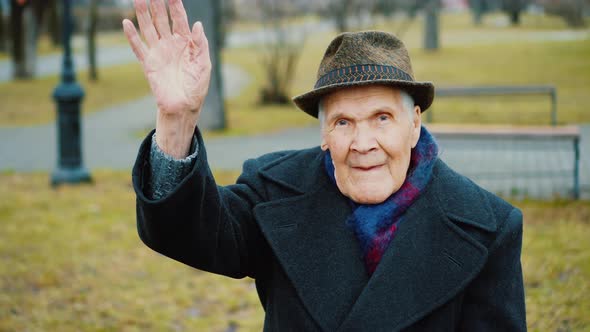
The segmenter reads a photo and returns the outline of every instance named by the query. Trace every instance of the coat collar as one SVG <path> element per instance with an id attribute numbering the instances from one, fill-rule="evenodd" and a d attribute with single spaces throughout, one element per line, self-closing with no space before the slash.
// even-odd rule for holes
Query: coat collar
<path id="1" fill-rule="evenodd" d="M 279 161 L 262 169 L 261 173 L 263 177 L 296 193 L 291 197 L 262 204 L 255 207 L 254 212 L 262 230 L 277 258 L 310 314 L 323 330 L 334 331 L 350 311 L 368 281 L 359 247 L 352 231 L 345 226 L 345 220 L 351 212 L 351 208 L 347 200 L 330 181 L 323 169 L 323 154 L 318 150 L 313 158 L 295 158 Z"/>
<path id="2" fill-rule="evenodd" d="M 432 179 L 422 196 L 407 210 L 404 219 L 377 269 L 369 280 L 367 276 L 358 242 L 345 222 L 351 211 L 348 201 L 330 180 L 323 168 L 323 153 L 317 148 L 292 154 L 262 168 L 260 172 L 262 177 L 294 192 L 290 197 L 258 205 L 253 211 L 264 234 L 306 308 L 322 329 L 328 331 L 340 330 L 345 331 L 377 329 L 385 325 L 397 330 L 413 323 L 453 297 L 471 281 L 484 265 L 488 250 L 478 239 L 463 230 L 462 225 L 468 225 L 486 233 L 495 231 L 495 220 L 481 217 L 492 215 L 486 201 L 473 184 L 456 174 L 440 161 L 436 162 Z M 482 205 L 473 209 L 474 201 Z"/>

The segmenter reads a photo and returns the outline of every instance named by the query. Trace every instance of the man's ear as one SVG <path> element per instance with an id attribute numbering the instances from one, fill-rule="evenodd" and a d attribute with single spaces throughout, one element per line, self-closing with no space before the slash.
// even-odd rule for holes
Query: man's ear
<path id="1" fill-rule="evenodd" d="M 320 146 L 323 151 L 329 150 L 328 149 L 328 145 L 326 139 L 326 135 L 322 130 L 322 135 L 321 144 Z"/>
<path id="2" fill-rule="evenodd" d="M 327 136 L 327 132 L 326 132 L 324 127 L 322 125 L 321 128 L 321 142 L 320 146 L 323 151 L 329 150 L 328 149 Z"/>
<path id="3" fill-rule="evenodd" d="M 416 105 L 413 111 L 414 112 L 413 116 L 412 127 L 412 148 L 414 148 L 417 144 L 420 137 L 421 129 L 421 110 L 420 106 Z"/>

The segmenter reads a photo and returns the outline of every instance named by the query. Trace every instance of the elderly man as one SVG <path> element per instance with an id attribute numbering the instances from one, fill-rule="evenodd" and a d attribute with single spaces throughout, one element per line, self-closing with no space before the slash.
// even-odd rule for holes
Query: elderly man
<path id="1" fill-rule="evenodd" d="M 421 113 L 433 103 L 433 84 L 414 80 L 408 53 L 401 41 L 392 35 L 376 31 L 341 34 L 330 43 L 321 62 L 315 89 L 294 99 L 298 107 L 321 121 L 321 146 L 299 151 L 274 152 L 246 162 L 236 184 L 225 187 L 217 186 L 208 165 L 205 144 L 198 129 L 198 120 L 207 91 L 211 68 L 206 37 L 199 22 L 190 31 L 181 0 L 169 0 L 172 32 L 163 0 L 151 0 L 151 16 L 144 0 L 134 1 L 145 45 L 130 21 L 123 21 L 125 33 L 145 72 L 158 106 L 156 130 L 143 141 L 133 172 L 133 182 L 137 195 L 137 219 L 140 238 L 152 249 L 195 268 L 236 278 L 253 277 L 265 312 L 264 331 L 526 331 L 522 274 L 520 260 L 523 215 L 515 208 L 450 169 L 439 159 L 436 141 L 421 124 Z"/>

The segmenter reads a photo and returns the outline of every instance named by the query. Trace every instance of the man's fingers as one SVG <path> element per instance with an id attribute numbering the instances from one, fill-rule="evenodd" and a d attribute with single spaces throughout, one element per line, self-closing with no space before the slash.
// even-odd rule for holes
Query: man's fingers
<path id="1" fill-rule="evenodd" d="M 141 40 L 133 24 L 130 20 L 126 19 L 123 22 L 123 27 L 125 34 L 134 53 L 140 62 L 143 63 L 146 52 L 145 46 Z"/>
<path id="2" fill-rule="evenodd" d="M 200 29 L 202 29 L 202 24 L 199 22 L 195 22 L 193 25 L 191 33 L 191 37 L 194 42 L 195 42 L 197 46 L 201 46 L 199 44 L 200 38 L 201 32 L 200 34 Z"/>
<path id="3" fill-rule="evenodd" d="M 197 56 L 203 64 L 207 64 L 206 67 L 211 68 L 211 60 L 209 52 L 209 48 L 208 41 L 205 35 L 203 27 L 201 22 L 198 22 L 193 25 L 192 34 L 193 40 L 197 46 L 198 52 Z"/>
<path id="4" fill-rule="evenodd" d="M 146 0 L 134 0 L 134 5 L 136 10 L 136 14 L 141 32 L 143 35 L 148 45 L 152 46 L 156 44 L 159 38 L 157 33 L 153 25 L 149 11 L 147 5 Z"/>
<path id="5" fill-rule="evenodd" d="M 180 35 L 189 36 L 190 32 L 186 12 L 184 8 L 183 4 L 181 0 L 170 0 L 169 2 L 170 14 L 172 19 L 173 25 L 173 32 Z"/>
<path id="6" fill-rule="evenodd" d="M 193 26 L 191 34 L 191 36 L 193 40 L 196 44 L 200 51 L 206 51 L 208 54 L 208 41 L 205 35 L 202 23 L 200 22 L 196 22 Z"/>
<path id="7" fill-rule="evenodd" d="M 169 23 L 168 14 L 163 0 L 150 0 L 151 5 L 152 17 L 155 26 L 161 38 L 165 38 L 170 37 L 171 33 Z"/>

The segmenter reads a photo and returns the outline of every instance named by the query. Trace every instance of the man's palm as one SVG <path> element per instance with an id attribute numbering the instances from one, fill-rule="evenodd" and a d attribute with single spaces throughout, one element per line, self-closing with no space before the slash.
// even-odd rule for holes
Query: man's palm
<path id="1" fill-rule="evenodd" d="M 180 0 L 169 0 L 169 7 L 174 29 L 171 31 L 165 6 L 163 0 L 151 0 L 151 16 L 145 0 L 135 0 L 135 5 L 138 22 L 145 41 L 145 45 L 141 40 L 133 24 L 128 20 L 124 20 L 123 24 L 125 33 L 134 52 L 141 63 L 145 74 L 158 105 L 159 111 L 165 115 L 188 115 L 196 121 L 207 93 L 210 79 L 211 63 L 209 55 L 208 43 L 201 23 L 197 23 L 189 30 L 186 13 Z"/>
<path id="2" fill-rule="evenodd" d="M 143 63 L 144 71 L 160 110 L 165 113 L 174 114 L 186 111 L 196 112 L 200 110 L 207 92 L 210 78 L 210 62 L 209 55 L 198 49 L 194 41 L 188 36 L 173 34 L 171 38 L 160 39 L 156 45 L 150 49 Z"/>

